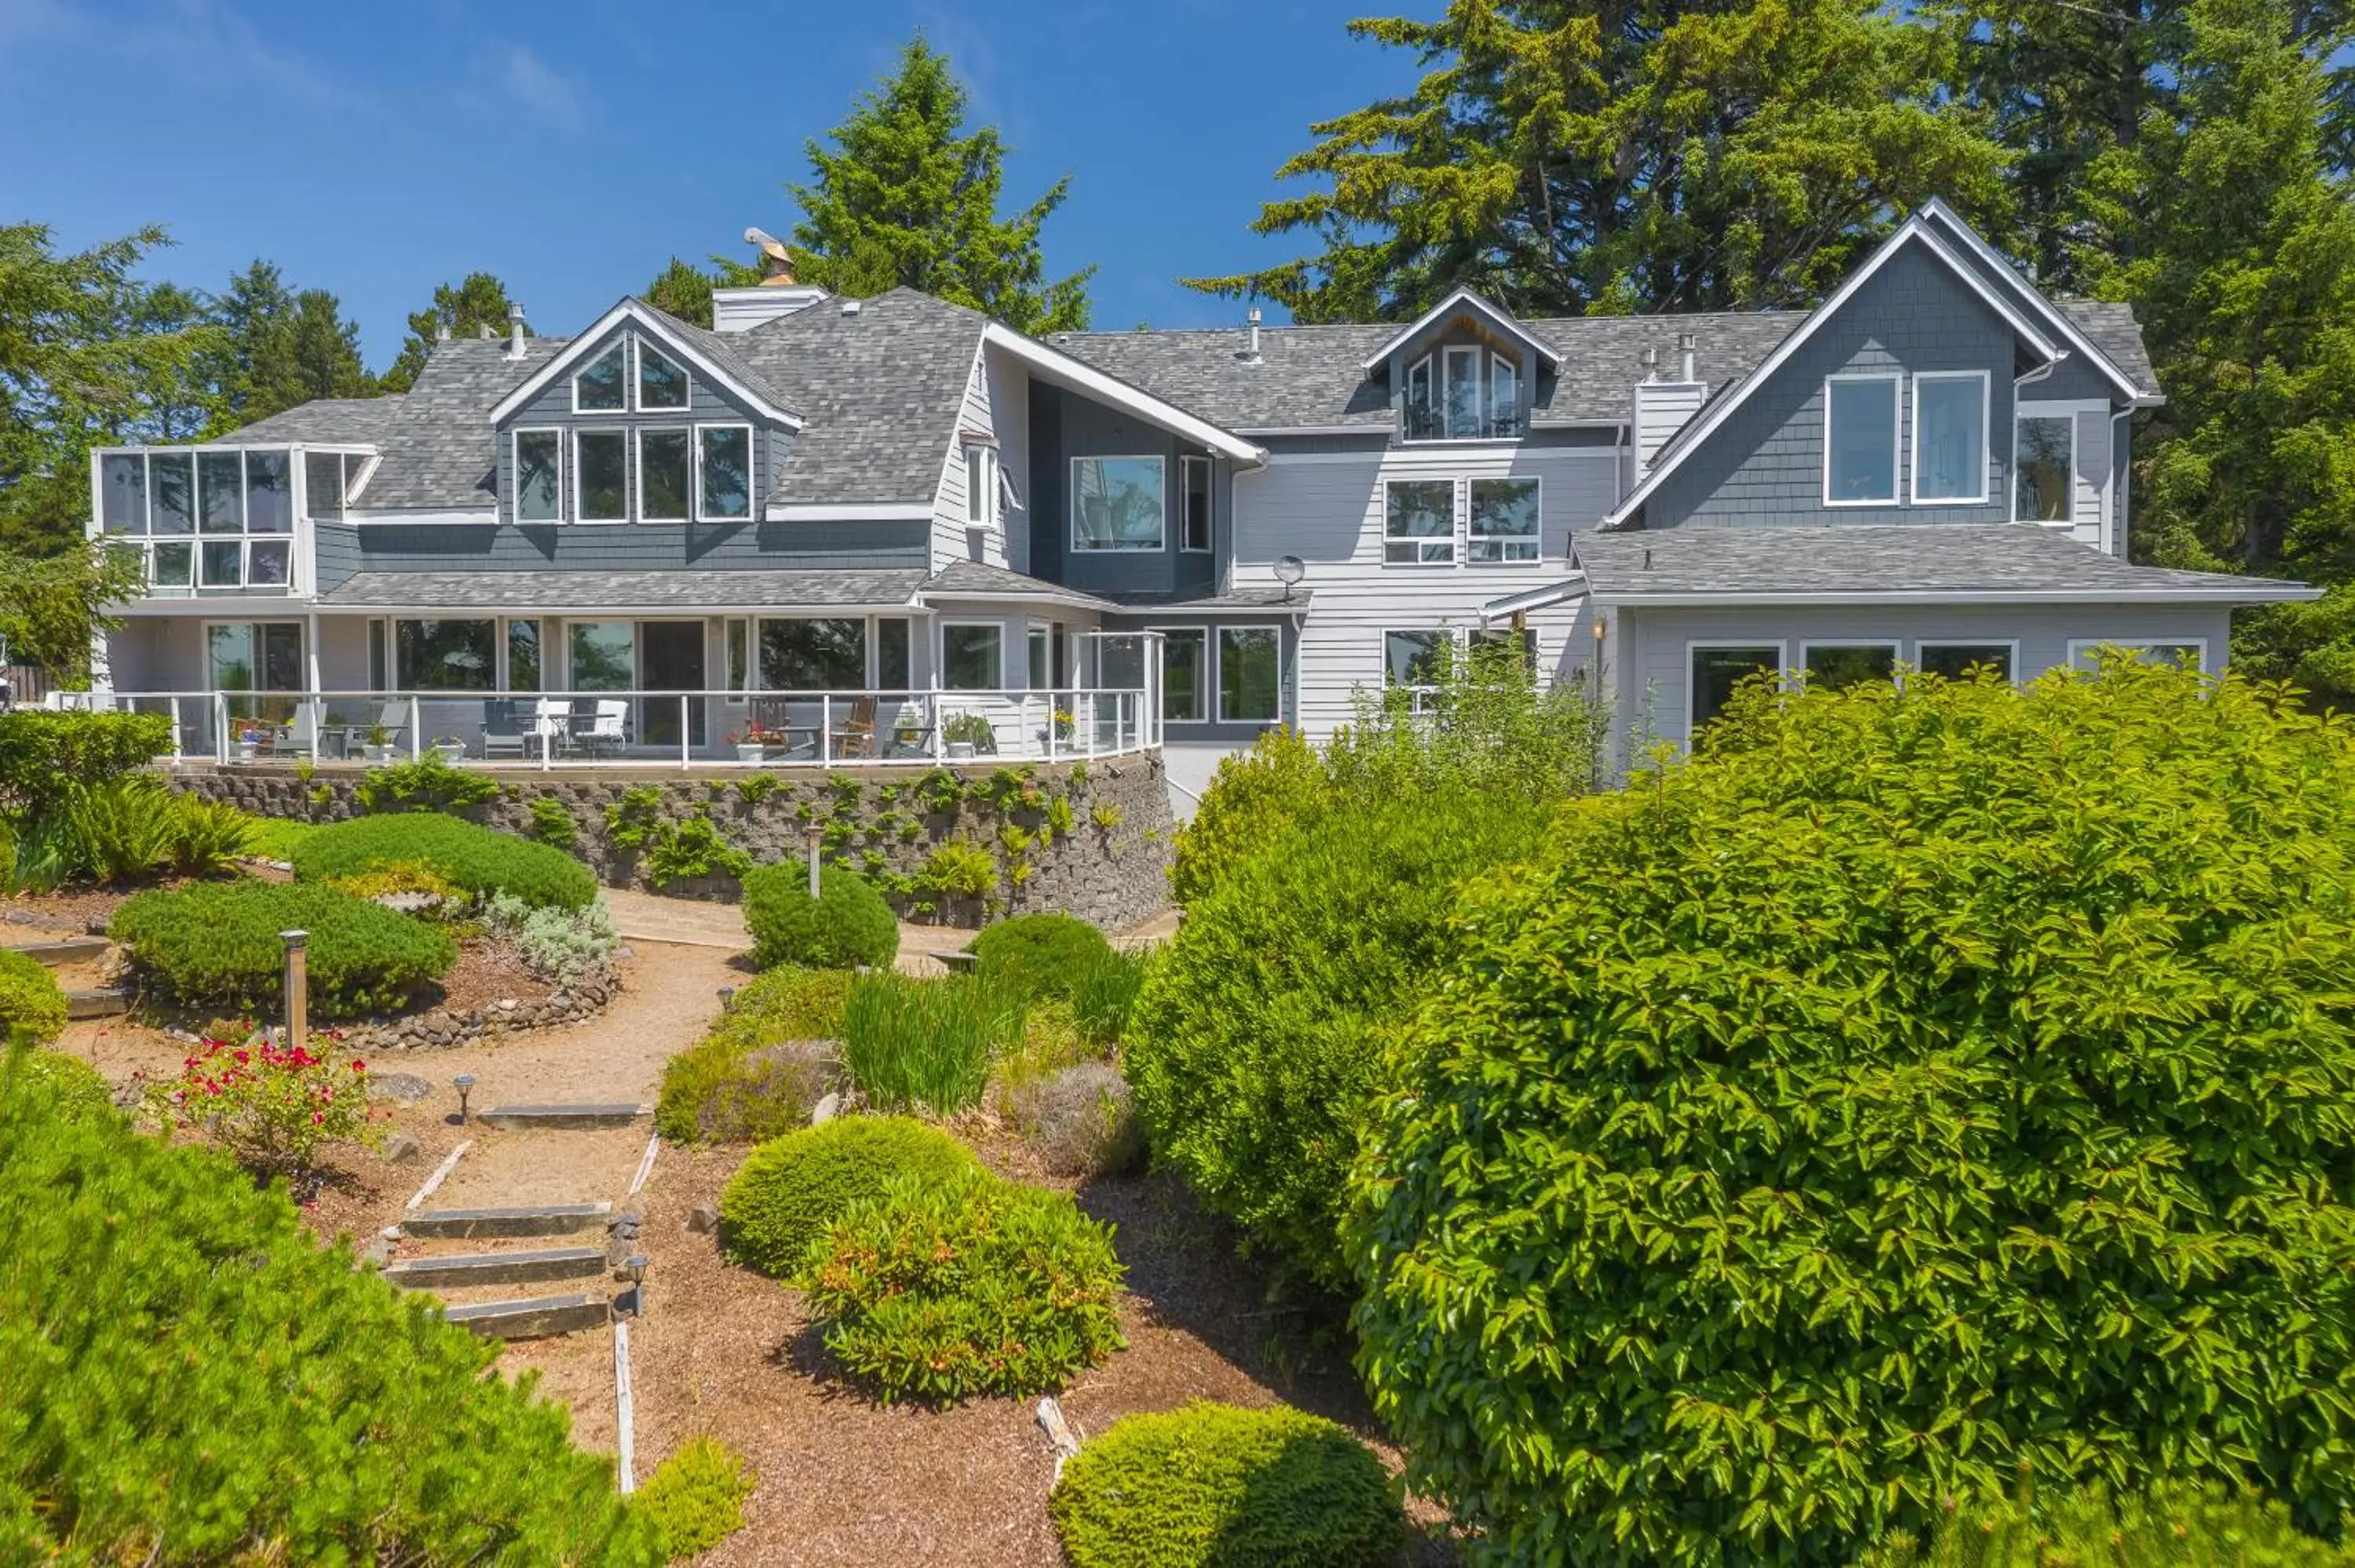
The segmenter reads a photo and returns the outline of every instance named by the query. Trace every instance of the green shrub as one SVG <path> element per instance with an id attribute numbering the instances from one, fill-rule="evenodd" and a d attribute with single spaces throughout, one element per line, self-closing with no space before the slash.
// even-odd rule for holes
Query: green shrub
<path id="1" fill-rule="evenodd" d="M 0 1046 L 22 1030 L 32 1045 L 45 1045 L 59 1037 L 68 1022 L 68 1000 L 52 972 L 34 957 L 11 949 L 0 949 Z"/>
<path id="2" fill-rule="evenodd" d="M 1896 1532 L 1859 1558 L 1859 1568 L 2340 1568 L 2355 1562 L 2355 1550 L 2297 1531 L 2281 1503 L 2252 1491 L 2176 1482 L 2114 1501 L 2101 1488 L 2090 1488 L 2052 1498 L 2034 1494 L 1985 1505 L 1944 1508 L 1926 1546 L 1909 1532 Z"/>
<path id="3" fill-rule="evenodd" d="M 847 993 L 843 1018 L 844 1064 L 854 1082 L 871 1102 L 889 1110 L 923 1109 L 947 1116 L 978 1102 L 986 1087 L 992 1060 L 1018 1037 L 1023 1022 L 1019 997 L 982 978 L 954 975 L 941 979 L 914 979 L 888 969 L 857 976 Z"/>
<path id="4" fill-rule="evenodd" d="M 580 909 L 589 905 L 598 893 L 595 879 L 585 865 L 559 851 L 439 813 L 420 811 L 362 817 L 317 828 L 295 847 L 293 861 L 297 879 L 308 883 L 357 875 L 388 864 L 422 863 L 456 887 L 479 899 L 502 892 L 532 906 Z"/>
<path id="5" fill-rule="evenodd" d="M 1320 755 L 1296 730 L 1280 728 L 1263 731 L 1249 751 L 1224 756 L 1194 815 L 1178 832 L 1168 875 L 1174 903 L 1190 911 L 1234 865 L 1263 853 L 1298 823 L 1325 810 L 1331 790 Z"/>
<path id="6" fill-rule="evenodd" d="M 1067 1463 L 1049 1501 L 1071 1568 L 1366 1568 L 1391 1561 L 1404 1539 L 1404 1520 L 1397 1492 L 1378 1459 L 1359 1439 L 1333 1422 L 1284 1406 L 1252 1410 L 1196 1401 L 1178 1411 L 1124 1416 Z"/>
<path id="7" fill-rule="evenodd" d="M 0 1562 L 74 1563 L 161 1563 L 650 1564 L 659 1561 L 647 1524 L 627 1513 L 610 1479 L 609 1460 L 571 1447 L 564 1408 L 492 1372 L 498 1351 L 356 1265 L 349 1247 L 316 1244 L 281 1188 L 261 1189 L 218 1154 L 137 1134 L 123 1118 L 69 1115 L 45 1096 L 0 1094 Z"/>
<path id="8" fill-rule="evenodd" d="M 946 1177 L 902 1174 L 872 1198 L 851 1205 L 810 1248 L 796 1278 L 830 1351 L 847 1374 L 887 1404 L 901 1397 L 943 1404 L 982 1394 L 1023 1396 L 1053 1391 L 1123 1346 L 1114 1303 L 1124 1273 L 1114 1251 L 1111 1228 L 1084 1215 L 1066 1193 L 1002 1181 L 975 1165 Z"/>
<path id="9" fill-rule="evenodd" d="M 982 976 L 1011 988 L 1025 1000 L 1043 997 L 1070 998 L 1080 972 L 1113 951 L 1103 934 L 1090 923 L 1066 914 L 1043 912 L 1018 916 L 987 926 L 969 945 Z"/>
<path id="10" fill-rule="evenodd" d="M 171 795 L 169 853 L 171 870 L 182 876 L 208 876 L 224 874 L 234 869 L 235 862 L 253 853 L 258 820 L 229 803 L 211 800 L 186 790 Z"/>
<path id="11" fill-rule="evenodd" d="M 961 837 L 939 844 L 928 856 L 915 877 L 918 891 L 938 896 L 980 898 L 991 894 L 998 884 L 999 869 L 995 852 L 986 845 Z"/>
<path id="12" fill-rule="evenodd" d="M 720 1440 L 704 1435 L 687 1439 L 646 1478 L 634 1496 L 631 1508 L 651 1524 L 666 1557 L 672 1562 L 685 1561 L 709 1551 L 743 1526 L 741 1503 L 755 1489 L 756 1478 L 743 1457 Z"/>
<path id="13" fill-rule="evenodd" d="M 656 1129 L 676 1143 L 761 1141 L 806 1126 L 817 1101 L 834 1086 L 841 1070 L 838 1049 L 843 1007 L 851 978 L 847 971 L 777 969 L 759 976 L 737 992 L 730 1007 L 702 1041 L 666 1063 L 656 1110 Z"/>
<path id="14" fill-rule="evenodd" d="M 261 817 L 249 819 L 248 853 L 258 858 L 290 863 L 297 847 L 317 830 L 313 824 L 290 819 Z"/>
<path id="15" fill-rule="evenodd" d="M 0 1102 L 12 1094 L 41 1098 L 48 1109 L 59 1116 L 79 1117 L 113 1112 L 112 1086 L 95 1067 L 79 1058 L 43 1049 L 22 1049 L 11 1052 L 0 1044 Z"/>
<path id="16" fill-rule="evenodd" d="M 2355 1121 L 2355 733 L 2226 682 L 2126 666 L 2094 680 L 2053 674 L 2030 687 L 1934 681 L 1738 699 L 1706 755 L 1562 813 L 1543 862 L 1476 888 L 1448 938 L 1456 957 L 1401 1052 L 1357 1173 L 1349 1252 L 1367 1267 L 1359 1369 L 1425 1489 L 1506 1556 L 1627 1557 L 1678 1563 L 1834 1563 L 1888 1528 L 1920 1529 L 1940 1497 L 1995 1492 L 2019 1464 L 2057 1483 L 2178 1475 L 2258 1484 L 2325 1529 L 2355 1500 L 2355 1411 L 2320 1392 L 2355 1382 L 2355 1223 L 2344 1177 Z"/>
<path id="17" fill-rule="evenodd" d="M 131 775 L 87 786 L 69 784 L 59 789 L 42 813 L 26 820 L 18 829 L 11 884 L 42 892 L 70 883 L 136 880 L 163 874 L 209 875 L 226 872 L 251 842 L 251 819 L 235 808 L 175 790 L 155 775 Z"/>
<path id="18" fill-rule="evenodd" d="M 482 922 L 485 930 L 514 944 L 532 973 L 560 985 L 569 985 L 610 962 L 621 945 L 619 936 L 605 901 L 600 897 L 577 909 L 553 906 L 535 908 L 512 894 L 494 893 L 483 905 Z"/>
<path id="19" fill-rule="evenodd" d="M 561 800 L 550 796 L 536 796 L 528 802 L 529 821 L 527 832 L 528 837 L 557 850 L 569 853 L 577 847 L 580 836 L 578 823 L 571 810 Z"/>
<path id="20" fill-rule="evenodd" d="M 397 1010 L 455 960 L 455 948 L 448 933 L 364 899 L 315 885 L 235 882 L 142 893 L 118 906 L 109 928 L 144 981 L 158 987 L 184 1006 L 229 1015 L 274 1018 L 282 1012 L 283 930 L 306 929 L 309 1008 L 315 1018 L 328 1020 Z"/>
<path id="21" fill-rule="evenodd" d="M 441 813 L 497 800 L 502 789 L 495 779 L 452 766 L 437 751 L 426 750 L 415 760 L 378 766 L 368 770 L 357 791 L 360 803 L 370 812 Z"/>
<path id="22" fill-rule="evenodd" d="M 812 1245 L 851 1204 L 878 1192 L 889 1180 L 903 1175 L 933 1183 L 976 1164 L 969 1150 L 950 1136 L 907 1118 L 842 1117 L 783 1136 L 756 1149 L 731 1177 L 719 1200 L 721 1244 L 732 1260 L 775 1277 L 790 1277 Z"/>
<path id="23" fill-rule="evenodd" d="M 1134 1170 L 1146 1152 L 1145 1138 L 1134 1113 L 1131 1091 L 1116 1068 L 1109 1063 L 1080 1063 L 1008 1087 L 1004 1097 L 1006 1115 L 1019 1134 L 1035 1148 L 1049 1173 L 1070 1177 L 1095 1177 Z"/>
<path id="24" fill-rule="evenodd" d="M 753 963 L 762 969 L 785 965 L 821 969 L 888 968 L 897 954 L 899 937 L 897 918 L 874 886 L 855 873 L 830 864 L 822 869 L 819 899 L 809 898 L 806 868 L 794 863 L 757 866 L 743 876 L 743 915 L 754 942 Z"/>
<path id="25" fill-rule="evenodd" d="M 1524 806 L 1472 799 L 1448 805 L 1419 800 L 1339 812 L 1276 842 L 1267 853 L 1230 868 L 1188 916 L 1140 996 L 1124 1064 L 1155 1151 L 1185 1175 L 1210 1209 L 1238 1221 L 1253 1248 L 1336 1290 L 1351 1282 L 1337 1235 L 1348 1166 L 1376 1088 L 1380 1051 L 1455 948 L 1448 924 L 1467 878 L 1534 848 L 1546 821 Z"/>
<path id="26" fill-rule="evenodd" d="M 19 817 L 40 817 L 54 808 L 69 788 L 95 789 L 165 754 L 171 749 L 171 724 L 168 715 L 66 711 L 18 707 L 0 713 L 0 810 Z"/>

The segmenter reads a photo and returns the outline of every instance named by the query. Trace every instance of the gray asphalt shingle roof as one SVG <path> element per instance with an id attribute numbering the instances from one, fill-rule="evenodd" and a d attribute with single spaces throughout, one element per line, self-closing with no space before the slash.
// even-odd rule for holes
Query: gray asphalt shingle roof
<path id="1" fill-rule="evenodd" d="M 400 416 L 404 400 L 399 394 L 368 397 L 315 399 L 252 422 L 236 432 L 240 440 L 363 444 L 379 444 Z"/>
<path id="2" fill-rule="evenodd" d="M 496 440 L 488 412 L 498 401 L 568 344 L 564 338 L 527 338 L 522 358 L 508 359 L 506 340 L 475 338 L 436 344 L 379 442 L 383 460 L 353 503 L 359 509 L 487 510 L 495 505 Z"/>
<path id="3" fill-rule="evenodd" d="M 922 585 L 926 596 L 1040 597 L 1078 607 L 1107 611 L 1118 608 L 1114 603 L 1074 588 L 982 562 L 956 561 L 932 573 Z"/>
<path id="4" fill-rule="evenodd" d="M 477 609 L 787 608 L 907 604 L 927 577 L 922 568 L 869 570 L 824 569 L 787 570 L 705 568 L 618 572 L 571 570 L 400 572 L 367 571 L 357 574 L 320 598 L 324 605 Z"/>
<path id="5" fill-rule="evenodd" d="M 2304 585 L 2281 579 L 2185 571 L 2135 565 L 2037 524 L 1919 524 L 1803 526 L 1710 527 L 1589 532 L 1572 535 L 1572 555 L 1597 597 L 1623 603 L 1711 595 L 1816 596 L 1938 594 L 2102 597 L 2117 599 L 2186 597 L 2254 602 L 2314 595 Z"/>

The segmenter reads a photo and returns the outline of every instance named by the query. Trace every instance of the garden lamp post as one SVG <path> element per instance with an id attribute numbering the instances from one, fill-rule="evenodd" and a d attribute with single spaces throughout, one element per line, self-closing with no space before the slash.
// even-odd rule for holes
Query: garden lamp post
<path id="1" fill-rule="evenodd" d="M 807 845 L 808 892 L 814 901 L 820 896 L 821 880 L 821 865 L 820 857 L 825 830 L 814 821 L 805 828 L 805 835 Z"/>
<path id="2" fill-rule="evenodd" d="M 461 1073 L 453 1079 L 453 1085 L 459 1094 L 461 1102 L 459 1121 L 462 1126 L 469 1119 L 468 1098 L 476 1080 L 473 1075 Z"/>
<path id="3" fill-rule="evenodd" d="M 306 1033 L 307 983 L 306 930 L 290 929 L 280 932 L 284 948 L 284 996 L 289 1048 L 299 1050 L 304 1046 Z"/>

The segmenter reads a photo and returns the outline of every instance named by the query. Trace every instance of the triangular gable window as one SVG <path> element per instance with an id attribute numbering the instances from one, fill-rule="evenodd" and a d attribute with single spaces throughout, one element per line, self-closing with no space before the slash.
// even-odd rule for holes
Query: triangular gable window
<path id="1" fill-rule="evenodd" d="M 623 411 L 627 406 L 625 344 L 617 340 L 610 348 L 585 366 L 572 379 L 574 411 Z"/>

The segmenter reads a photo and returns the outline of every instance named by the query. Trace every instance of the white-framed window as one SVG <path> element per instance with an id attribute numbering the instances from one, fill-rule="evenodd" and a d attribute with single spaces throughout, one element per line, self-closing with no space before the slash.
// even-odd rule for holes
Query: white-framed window
<path id="1" fill-rule="evenodd" d="M 1535 629 L 1525 627 L 1518 630 L 1508 626 L 1490 628 L 1468 627 L 1466 634 L 1466 653 L 1476 658 L 1481 650 L 1491 647 L 1518 648 L 1523 671 L 1533 682 L 1537 677 L 1539 666 L 1539 640 Z"/>
<path id="2" fill-rule="evenodd" d="M 973 691 L 996 691 L 1004 690 L 1005 623 L 998 621 L 974 622 L 942 622 L 942 688 L 948 690 Z"/>
<path id="3" fill-rule="evenodd" d="M 694 482 L 694 433 L 687 428 L 640 428 L 636 430 L 637 454 L 636 470 L 637 519 L 642 522 L 683 523 L 688 519 L 690 496 Z"/>
<path id="4" fill-rule="evenodd" d="M 2207 673 L 2207 642 L 2206 639 L 2177 637 L 2112 637 L 2070 640 L 2067 645 L 2071 668 L 2088 673 L 2098 671 L 2100 653 L 2106 649 L 2127 654 L 2144 662 L 2167 664 L 2180 669 Z"/>
<path id="5" fill-rule="evenodd" d="M 609 348 L 582 366 L 571 379 L 572 410 L 576 413 L 626 412 L 628 406 L 628 355 L 626 340 L 618 337 Z"/>
<path id="6" fill-rule="evenodd" d="M 1828 506 L 1892 504 L 1898 500 L 1898 466 L 1901 377 L 1893 374 L 1843 374 L 1827 377 L 1824 394 L 1824 503 Z"/>
<path id="7" fill-rule="evenodd" d="M 1036 691 L 1049 690 L 1051 686 L 1051 625 L 1033 623 L 1026 632 L 1027 682 L 1028 689 Z"/>
<path id="8" fill-rule="evenodd" d="M 1913 436 L 1912 471 L 1912 500 L 1918 504 L 1982 503 L 1987 497 L 1990 377 L 1985 370 L 1915 374 L 1913 380 Z"/>
<path id="9" fill-rule="evenodd" d="M 1385 629 L 1382 637 L 1383 683 L 1386 689 L 1403 689 L 1411 694 L 1413 709 L 1422 711 L 1438 689 L 1444 672 L 1450 666 L 1457 633 L 1447 628 Z"/>
<path id="10" fill-rule="evenodd" d="M 2017 640 L 1959 640 L 1917 641 L 1914 666 L 1919 672 L 1949 680 L 1966 679 L 1981 667 L 1992 668 L 2006 681 L 2017 680 L 2019 668 Z"/>
<path id="11" fill-rule="evenodd" d="M 1742 683 L 1765 673 L 1779 678 L 1786 666 L 1787 644 L 1778 640 L 1688 641 L 1687 650 L 1686 733 L 1689 746 L 1704 726 L 1718 717 Z"/>
<path id="12" fill-rule="evenodd" d="M 1163 458 L 1156 455 L 1075 457 L 1071 461 L 1071 545 L 1073 552 L 1157 552 L 1167 548 L 1166 510 L 1167 490 Z"/>
<path id="13" fill-rule="evenodd" d="M 723 624 L 723 650 L 725 690 L 740 694 L 750 692 L 752 686 L 751 623 L 748 618 L 727 618 Z"/>
<path id="14" fill-rule="evenodd" d="M 636 408 L 648 411 L 682 411 L 692 406 L 691 382 L 686 368 L 644 339 L 632 337 L 636 359 Z"/>
<path id="15" fill-rule="evenodd" d="M 296 477 L 293 450 L 286 448 L 215 448 L 101 453 L 98 460 L 97 520 L 110 536 L 141 549 L 149 587 L 165 596 L 205 588 L 285 588 L 291 587 Z M 306 453 L 304 479 L 308 489 L 314 467 L 330 477 L 318 489 L 320 502 L 335 506 L 327 520 L 341 519 L 344 453 Z M 349 461 L 361 465 L 368 460 L 355 453 Z"/>
<path id="16" fill-rule="evenodd" d="M 499 622 L 495 617 L 411 619 L 393 619 L 394 683 L 400 691 L 485 692 L 498 689 Z"/>
<path id="17" fill-rule="evenodd" d="M 1802 644 L 1801 667 L 1811 688 L 1836 691 L 1868 683 L 1892 683 L 1896 678 L 1900 646 L 1893 641 L 1871 640 L 1809 641 Z"/>
<path id="18" fill-rule="evenodd" d="M 1487 396 L 1487 435 L 1497 438 L 1508 438 L 1521 434 L 1525 427 L 1521 404 L 1519 366 L 1517 361 L 1492 353 L 1489 364 L 1489 383 Z"/>
<path id="19" fill-rule="evenodd" d="M 1541 482 L 1537 477 L 1474 478 L 1470 482 L 1467 559 L 1474 565 L 1536 563 L 1540 556 Z"/>
<path id="20" fill-rule="evenodd" d="M 1209 665 L 1210 658 L 1208 627 L 1155 627 L 1161 636 L 1163 720 L 1168 724 L 1198 724 L 1209 721 Z"/>
<path id="21" fill-rule="evenodd" d="M 1404 440 L 1414 440 L 1439 439 L 1442 429 L 1439 408 L 1434 397 L 1434 368 L 1433 357 L 1427 355 L 1412 362 L 1406 374 L 1403 401 Z"/>
<path id="22" fill-rule="evenodd" d="M 971 526 L 996 527 L 1000 522 L 999 452 L 995 446 L 983 442 L 969 442 L 964 446 L 965 521 Z"/>
<path id="23" fill-rule="evenodd" d="M 697 427 L 696 464 L 697 517 L 704 521 L 745 521 L 752 516 L 751 455 L 754 444 L 750 425 L 705 425 Z"/>
<path id="24" fill-rule="evenodd" d="M 574 518 L 583 524 L 627 522 L 628 516 L 628 461 L 629 433 L 624 429 L 577 429 L 573 436 Z"/>
<path id="25" fill-rule="evenodd" d="M 1209 457 L 1188 456 L 1180 459 L 1180 550 L 1189 553 L 1209 553 L 1213 546 L 1213 465 Z"/>
<path id="26" fill-rule="evenodd" d="M 1274 627 L 1221 627 L 1219 632 L 1218 671 L 1219 716 L 1221 722 L 1273 723 L 1282 717 L 1281 632 Z"/>
<path id="27" fill-rule="evenodd" d="M 1391 565 L 1452 565 L 1455 558 L 1455 482 L 1452 479 L 1431 480 L 1390 480 L 1384 485 L 1384 562 Z"/>
<path id="28" fill-rule="evenodd" d="M 518 429 L 512 433 L 513 517 L 517 523 L 557 522 L 562 519 L 562 466 L 563 431 L 553 429 Z"/>
<path id="29" fill-rule="evenodd" d="M 2013 517 L 2016 522 L 2064 525 L 2073 524 L 2076 426 L 2074 413 L 2022 412 L 2015 418 L 2013 461 Z"/>

